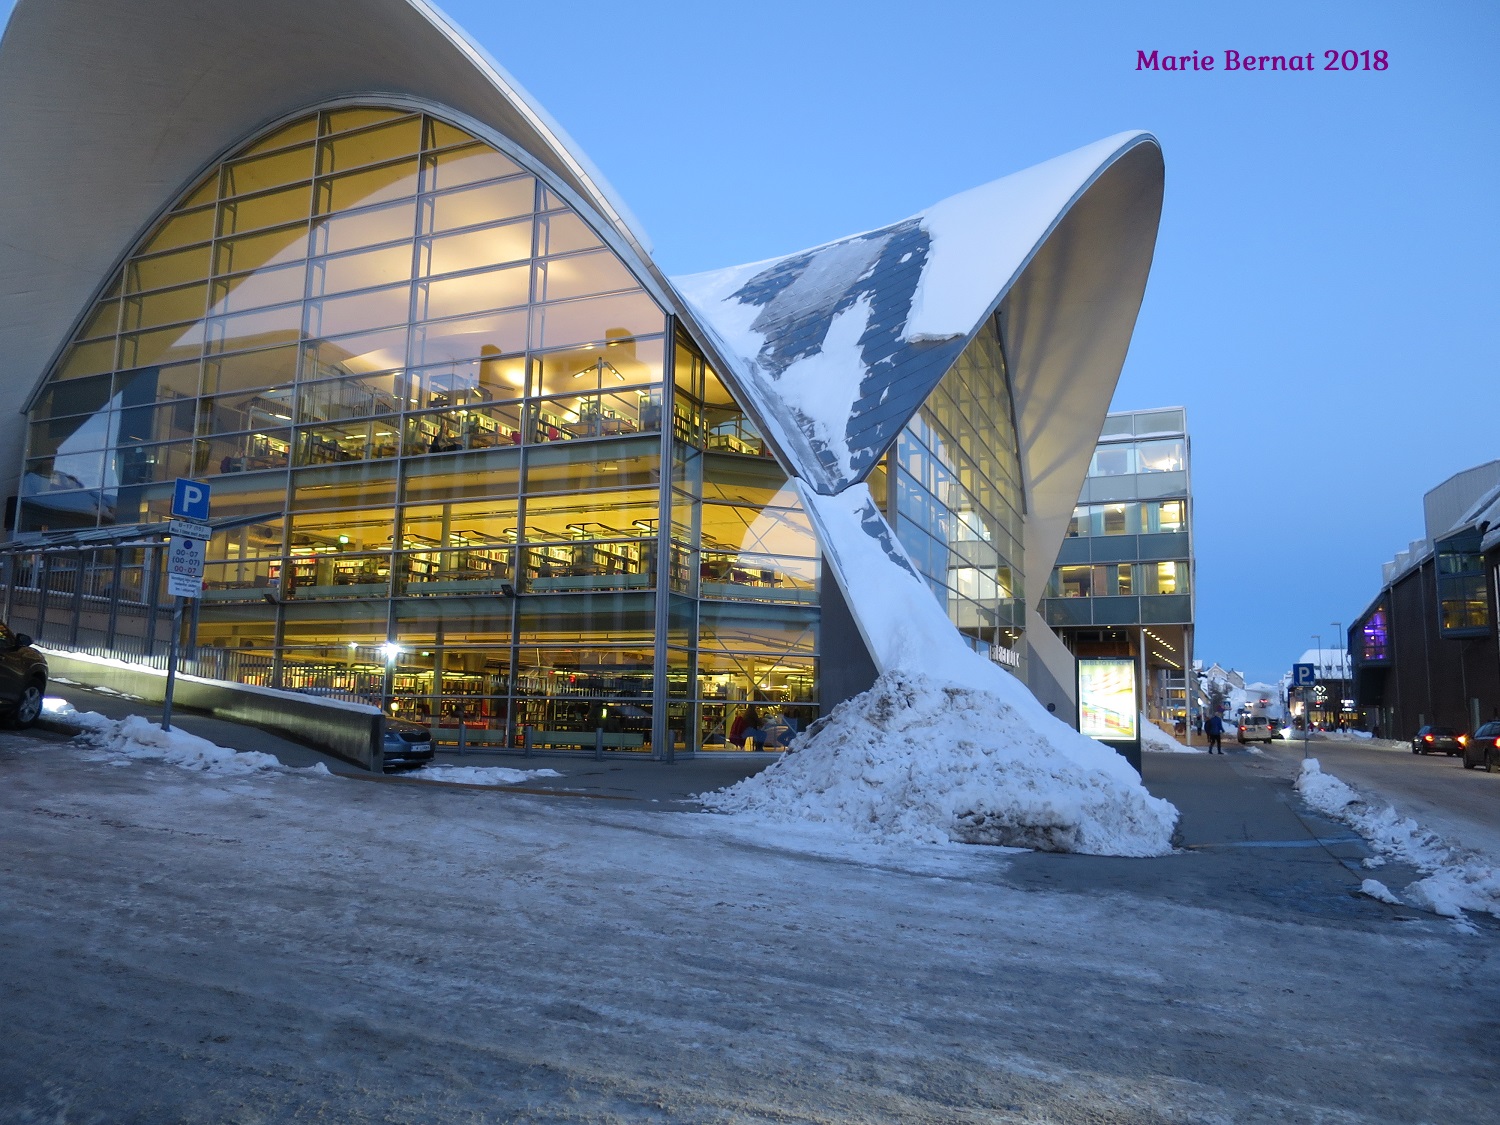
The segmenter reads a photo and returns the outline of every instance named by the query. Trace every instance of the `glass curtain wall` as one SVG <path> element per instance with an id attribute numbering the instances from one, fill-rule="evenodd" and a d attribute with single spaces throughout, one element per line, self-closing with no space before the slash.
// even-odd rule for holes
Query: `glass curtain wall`
<path id="1" fill-rule="evenodd" d="M 363 696 L 471 745 L 517 741 L 519 725 L 650 735 L 660 543 L 666 315 L 586 221 L 522 165 L 457 128 L 425 113 L 361 106 L 314 112 L 251 142 L 209 173 L 157 223 L 105 289 L 56 366 L 32 410 L 18 530 L 28 532 L 163 519 L 177 475 L 212 481 L 214 518 L 264 516 L 212 541 L 198 626 L 199 645 L 264 654 L 262 682 Z M 788 643 L 783 622 L 767 642 L 754 613 L 787 608 L 812 581 L 803 540 L 779 540 L 773 526 L 802 527 L 776 482 L 724 497 L 728 480 L 777 474 L 756 435 L 711 373 L 695 357 L 673 408 L 684 452 L 675 459 L 683 511 L 670 528 L 675 697 L 695 710 L 705 675 L 728 696 L 811 691 L 813 642 Z M 713 657 L 696 665 L 699 568 L 715 573 L 702 628 Z M 724 511 L 702 521 L 690 509 L 695 489 L 713 491 Z M 796 564 L 768 561 L 783 545 L 796 548 Z"/>
<path id="2" fill-rule="evenodd" d="M 978 333 L 902 433 L 869 480 L 873 495 L 892 523 L 902 543 L 963 636 L 975 650 L 1003 662 L 1024 677 L 1020 640 L 1024 627 L 1024 593 L 1021 582 L 1024 500 L 1008 374 L 997 325 L 993 320 Z"/>
<path id="3" fill-rule="evenodd" d="M 691 741 L 704 750 L 775 749 L 817 716 L 817 690 L 819 553 L 812 528 L 793 485 L 772 457 L 752 420 L 736 403 L 714 370 L 683 336 L 675 350 L 669 643 L 668 666 L 671 723 L 692 733 Z"/>

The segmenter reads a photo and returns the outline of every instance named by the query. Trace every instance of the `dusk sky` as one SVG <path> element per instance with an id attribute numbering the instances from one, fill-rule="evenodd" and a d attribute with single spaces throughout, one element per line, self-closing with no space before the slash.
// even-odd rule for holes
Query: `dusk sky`
<path id="1" fill-rule="evenodd" d="M 1500 221 L 1497 216 L 1500 7 L 1492 3 L 1187 3 L 823 2 L 768 0 L 752 7 L 673 2 L 528 4 L 451 0 L 444 7 L 576 140 L 640 220 L 670 275 L 767 258 L 900 219 L 942 198 L 1128 128 L 1153 131 L 1165 150 L 1167 190 L 1157 257 L 1114 407 L 1187 406 L 1197 512 L 1197 656 L 1273 680 L 1321 633 L 1326 643 L 1378 593 L 1381 564 L 1422 533 L 1421 494 L 1458 470 L 1499 457 L 1500 382 L 1494 369 Z M 1313 72 L 1224 71 L 1226 52 L 1313 56 Z M 1140 51 L 1215 57 L 1214 71 L 1138 72 Z M 1386 52 L 1388 70 L 1324 72 L 1325 51 Z"/>

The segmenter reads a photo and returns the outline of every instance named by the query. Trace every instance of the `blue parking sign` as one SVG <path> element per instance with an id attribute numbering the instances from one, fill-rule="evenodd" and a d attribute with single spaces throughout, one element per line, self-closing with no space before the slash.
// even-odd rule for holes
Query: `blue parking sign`
<path id="1" fill-rule="evenodd" d="M 1293 664 L 1292 686 L 1299 687 L 1315 686 L 1316 681 L 1316 668 L 1314 664 L 1308 663 Z"/>
<path id="2" fill-rule="evenodd" d="M 183 478 L 177 478 L 174 493 L 171 511 L 172 515 L 185 519 L 205 522 L 209 519 L 210 485 Z"/>

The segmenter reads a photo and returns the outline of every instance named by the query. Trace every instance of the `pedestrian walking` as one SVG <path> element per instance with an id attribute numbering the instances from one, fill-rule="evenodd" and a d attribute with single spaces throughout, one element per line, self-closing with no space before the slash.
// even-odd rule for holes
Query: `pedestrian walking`
<path id="1" fill-rule="evenodd" d="M 1205 731 L 1207 735 L 1210 754 L 1217 752 L 1222 755 L 1222 737 L 1224 726 L 1222 718 L 1215 713 L 1208 720 L 1205 727 Z"/>

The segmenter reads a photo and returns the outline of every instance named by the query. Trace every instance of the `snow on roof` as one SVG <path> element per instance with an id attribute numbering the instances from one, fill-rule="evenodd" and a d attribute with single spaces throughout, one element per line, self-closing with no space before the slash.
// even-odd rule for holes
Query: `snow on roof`
<path id="1" fill-rule="evenodd" d="M 1070 206 L 1116 158 L 1137 145 L 1154 142 L 1148 134 L 1128 131 L 942 201 L 907 219 L 776 259 L 671 279 L 733 369 L 733 375 L 773 430 L 772 440 L 797 461 L 799 472 L 822 493 L 836 492 L 861 478 L 919 407 Z"/>

